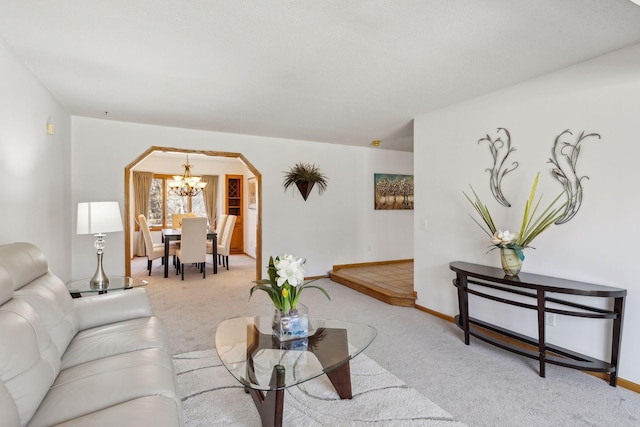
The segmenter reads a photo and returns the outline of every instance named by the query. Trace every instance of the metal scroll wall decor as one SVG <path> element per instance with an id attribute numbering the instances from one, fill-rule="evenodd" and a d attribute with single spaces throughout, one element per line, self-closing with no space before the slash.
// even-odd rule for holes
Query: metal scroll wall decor
<path id="1" fill-rule="evenodd" d="M 479 140 L 478 143 L 487 142 L 493 159 L 493 167 L 485 169 L 490 173 L 490 188 L 493 195 L 498 202 L 504 206 L 509 207 L 512 206 L 503 195 L 501 187 L 502 180 L 506 174 L 514 170 L 518 167 L 518 162 L 513 162 L 507 166 L 507 157 L 516 149 L 511 147 L 511 139 L 509 131 L 504 128 L 497 128 L 497 133 L 494 140 L 488 134 Z"/>
<path id="2" fill-rule="evenodd" d="M 585 139 L 592 137 L 601 138 L 600 134 L 594 133 L 586 134 L 583 130 L 573 142 L 565 141 L 574 135 L 568 128 L 556 137 L 552 150 L 552 157 L 548 161 L 555 166 L 551 172 L 553 177 L 562 184 L 568 198 L 565 213 L 555 224 L 563 224 L 569 221 L 576 215 L 582 204 L 583 194 L 582 179 L 590 179 L 586 176 L 578 177 L 576 167 L 581 148 L 580 145 Z"/>

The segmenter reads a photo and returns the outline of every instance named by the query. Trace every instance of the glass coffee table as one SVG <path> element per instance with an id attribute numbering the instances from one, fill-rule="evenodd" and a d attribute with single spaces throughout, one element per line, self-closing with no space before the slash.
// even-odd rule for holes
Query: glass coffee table
<path id="1" fill-rule="evenodd" d="M 334 320 L 309 319 L 309 337 L 287 341 L 280 341 L 272 335 L 272 317 L 266 316 L 257 317 L 239 317 L 225 320 L 217 328 L 215 341 L 217 353 L 227 370 L 245 387 L 245 391 L 251 394 L 262 420 L 263 426 L 281 426 L 284 403 L 284 389 L 304 382 L 324 374 L 329 378 L 341 399 L 352 399 L 352 393 L 349 361 L 367 348 L 378 333 L 374 327 L 364 324 Z"/>
<path id="2" fill-rule="evenodd" d="M 66 284 L 67 288 L 72 296 L 75 298 L 81 297 L 81 293 L 94 293 L 103 294 L 109 291 L 129 289 L 148 285 L 148 281 L 138 278 L 118 276 L 109 277 L 109 284 L 108 288 L 104 289 L 103 288 L 99 289 L 91 287 L 89 278 L 73 281 Z"/>

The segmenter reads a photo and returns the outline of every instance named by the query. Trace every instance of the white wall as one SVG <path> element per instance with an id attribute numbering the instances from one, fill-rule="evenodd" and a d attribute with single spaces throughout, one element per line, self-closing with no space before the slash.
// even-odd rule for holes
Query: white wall
<path id="1" fill-rule="evenodd" d="M 619 287 L 628 289 L 623 333 L 620 377 L 640 384 L 640 309 L 640 283 L 637 279 L 637 251 L 635 247 L 640 238 L 638 219 L 640 211 L 640 177 L 638 166 L 640 134 L 640 44 L 521 85 L 415 118 L 415 178 L 416 182 L 415 239 L 415 280 L 419 304 L 450 315 L 458 314 L 456 296 L 448 263 L 455 260 L 499 266 L 498 251 L 485 253 L 490 242 L 468 216 L 474 211 L 462 194 L 471 183 L 494 215 L 498 228 L 518 229 L 526 199 L 536 172 L 541 171 L 540 190 L 549 202 L 562 188 L 550 175 L 549 159 L 554 138 L 565 129 L 600 133 L 602 140 L 590 139 L 583 143 L 577 167 L 579 176 L 586 175 L 583 204 L 578 214 L 569 222 L 560 226 L 554 225 L 532 244 L 537 248 L 526 250 L 523 271 Z M 547 329 L 548 341 L 603 359 L 609 358 L 609 321 L 579 321 L 558 316 L 556 327 Z M 521 165 L 504 179 L 504 192 L 513 207 L 509 209 L 500 206 L 490 194 L 486 170 L 492 162 L 487 145 L 476 142 L 488 133 L 493 134 L 498 127 L 505 127 L 511 132 L 513 145 L 516 149 L 511 158 Z M 535 319 L 518 309 L 510 309 L 473 300 L 472 308 L 478 316 L 503 325 L 517 325 L 517 329 L 531 335 L 535 333 Z M 420 228 L 423 218 L 428 220 L 427 231 Z"/>
<path id="2" fill-rule="evenodd" d="M 413 211 L 373 211 L 373 175 L 380 172 L 406 174 L 413 174 L 413 153 L 272 138 L 218 133 L 73 117 L 72 122 L 72 203 L 95 200 L 119 200 L 123 205 L 124 189 L 124 168 L 151 146 L 161 146 L 242 153 L 262 173 L 263 237 L 263 266 L 267 264 L 269 256 L 287 252 L 307 258 L 307 276 L 326 274 L 335 264 L 413 258 Z M 292 188 L 285 192 L 282 186 L 283 173 L 299 161 L 316 163 L 329 178 L 328 190 L 320 197 L 315 189 L 306 202 Z M 73 277 L 78 278 L 93 274 L 95 263 L 91 242 L 81 236 L 73 236 Z M 105 254 L 105 269 L 119 275 L 124 272 L 124 233 L 110 235 Z"/>
<path id="3" fill-rule="evenodd" d="M 70 209 L 70 117 L 33 75 L 8 49 L 4 41 L 0 41 L 0 183 L 0 244 L 22 241 L 34 243 L 42 249 L 47 257 L 51 269 L 64 279 L 70 279 L 71 218 Z M 56 125 L 55 135 L 46 135 L 46 125 L 48 121 Z"/>

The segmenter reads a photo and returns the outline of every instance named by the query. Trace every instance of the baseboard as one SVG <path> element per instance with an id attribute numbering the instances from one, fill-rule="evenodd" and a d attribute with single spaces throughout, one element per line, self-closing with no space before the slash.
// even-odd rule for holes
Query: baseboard
<path id="1" fill-rule="evenodd" d="M 455 322 L 453 317 L 428 308 L 416 304 L 415 308 L 419 310 L 452 323 L 456 323 Z M 625 379 L 618 377 L 617 381 L 617 385 L 621 387 L 640 394 L 640 384 L 634 383 Z M 526 346 L 520 342 L 489 331 L 484 331 L 502 339 L 506 342 L 517 345 Z M 581 372 L 591 375 L 609 382 L 609 375 L 604 373 L 584 371 Z"/>
<path id="2" fill-rule="evenodd" d="M 322 275 L 318 276 L 313 276 L 305 277 L 304 279 L 305 281 L 310 280 L 316 280 L 325 278 L 329 278 L 329 275 Z"/>
<path id="3" fill-rule="evenodd" d="M 416 304 L 415 308 L 419 310 L 427 313 L 434 316 L 450 322 L 454 324 L 454 317 L 438 312 L 420 305 Z"/>

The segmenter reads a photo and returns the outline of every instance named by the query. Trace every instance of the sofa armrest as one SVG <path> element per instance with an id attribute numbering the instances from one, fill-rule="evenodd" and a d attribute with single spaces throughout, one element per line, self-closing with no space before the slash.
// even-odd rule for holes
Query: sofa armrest
<path id="1" fill-rule="evenodd" d="M 74 299 L 75 306 L 78 322 L 78 326 L 79 330 L 83 330 L 112 323 L 143 317 L 149 317 L 153 315 L 150 299 L 146 290 L 138 288 L 128 290 L 113 292 L 102 295 L 96 295 Z"/>

